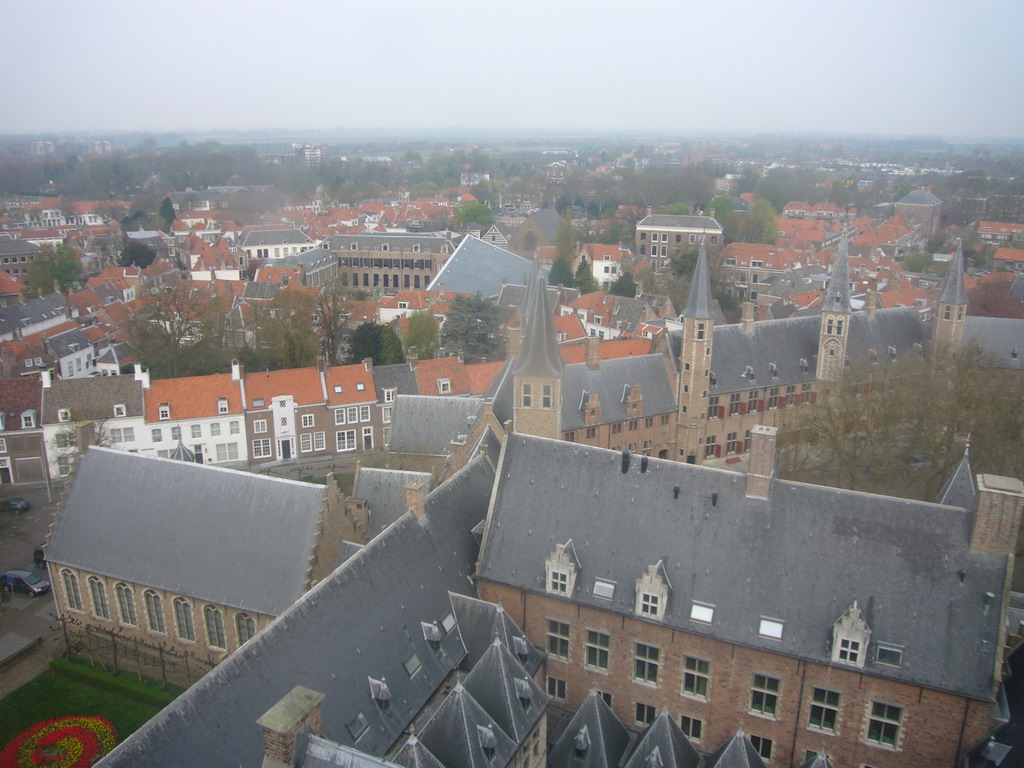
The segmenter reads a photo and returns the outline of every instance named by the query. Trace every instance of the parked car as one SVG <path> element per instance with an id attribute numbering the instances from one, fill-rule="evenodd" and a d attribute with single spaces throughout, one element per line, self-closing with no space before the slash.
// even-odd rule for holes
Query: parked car
<path id="1" fill-rule="evenodd" d="M 20 497 L 12 497 L 3 501 L 5 508 L 12 512 L 21 513 L 25 513 L 30 509 L 30 505 L 28 501 Z"/>
<path id="2" fill-rule="evenodd" d="M 35 596 L 46 593 L 50 588 L 49 582 L 32 572 L 27 570 L 14 569 L 6 571 L 1 578 L 4 589 L 20 592 Z"/>

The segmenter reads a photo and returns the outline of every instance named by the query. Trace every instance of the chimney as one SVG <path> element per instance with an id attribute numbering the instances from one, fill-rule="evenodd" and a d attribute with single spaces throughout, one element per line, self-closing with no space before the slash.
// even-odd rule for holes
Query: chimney
<path id="1" fill-rule="evenodd" d="M 411 369 L 415 369 L 416 363 L 418 360 L 418 351 L 416 346 L 410 346 L 406 352 L 406 360 L 409 364 Z"/>
<path id="2" fill-rule="evenodd" d="M 600 357 L 599 349 L 600 341 L 600 337 L 587 337 L 585 341 L 585 360 L 588 370 L 594 371 L 599 369 Z"/>
<path id="3" fill-rule="evenodd" d="M 42 384 L 42 388 L 45 389 L 50 388 L 52 384 L 52 376 L 50 370 L 43 370 L 39 372 Z"/>
<path id="4" fill-rule="evenodd" d="M 264 758 L 261 768 L 284 768 L 294 766 L 296 757 L 296 739 L 301 730 L 308 725 L 318 736 L 323 734 L 320 707 L 324 695 L 301 686 L 296 686 L 256 721 L 263 731 L 264 749 Z"/>
<path id="5" fill-rule="evenodd" d="M 369 372 L 373 370 L 373 360 L 370 356 L 362 360 L 362 363 L 366 371 Z"/>
<path id="6" fill-rule="evenodd" d="M 231 377 L 232 381 L 240 381 L 243 375 L 242 366 L 238 359 L 233 359 L 231 362 Z"/>
<path id="7" fill-rule="evenodd" d="M 422 519 L 425 514 L 425 499 L 426 493 L 423 481 L 411 480 L 404 485 L 405 497 L 405 503 L 407 511 L 411 512 L 415 515 L 417 519 Z"/>
<path id="8" fill-rule="evenodd" d="M 753 302 L 749 301 L 744 301 L 741 306 L 743 327 L 745 332 L 752 332 L 755 321 L 754 313 L 755 307 Z"/>
<path id="9" fill-rule="evenodd" d="M 519 353 L 521 348 L 521 327 L 518 325 L 511 325 L 508 329 L 508 358 L 516 357 Z"/>
<path id="10" fill-rule="evenodd" d="M 878 305 L 878 295 L 876 290 L 869 290 L 867 297 L 867 305 L 866 310 L 868 319 L 875 319 Z"/>
<path id="11" fill-rule="evenodd" d="M 148 390 L 150 387 L 150 375 L 148 369 L 144 370 L 141 364 L 137 363 L 134 366 L 134 380 L 142 382 L 142 388 Z"/>
<path id="12" fill-rule="evenodd" d="M 1024 507 L 1024 483 L 1015 478 L 986 474 L 977 474 L 978 493 L 971 536 L 970 549 L 977 551 L 1004 556 L 1010 555 L 1016 551 L 1022 511 Z"/>
<path id="13" fill-rule="evenodd" d="M 750 452 L 746 492 L 746 496 L 750 497 L 768 499 L 772 478 L 775 472 L 777 428 L 763 425 L 755 425 L 751 431 L 751 448 Z"/>

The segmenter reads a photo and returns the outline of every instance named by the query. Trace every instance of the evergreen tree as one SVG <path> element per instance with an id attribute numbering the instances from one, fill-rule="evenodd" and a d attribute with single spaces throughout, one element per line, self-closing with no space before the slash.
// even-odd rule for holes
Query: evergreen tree
<path id="1" fill-rule="evenodd" d="M 156 255 L 154 251 L 144 243 L 137 240 L 129 240 L 124 247 L 121 253 L 121 266 L 135 266 L 141 268 L 148 267 L 154 260 Z"/>
<path id="2" fill-rule="evenodd" d="M 576 271 L 574 281 L 575 286 L 582 294 L 590 293 L 601 289 L 593 274 L 593 271 L 590 262 L 582 261 Z"/>
<path id="3" fill-rule="evenodd" d="M 172 202 L 169 197 L 165 197 L 159 209 L 158 214 L 164 221 L 165 225 L 164 231 L 170 233 L 172 224 L 176 219 L 176 213 Z"/>
<path id="4" fill-rule="evenodd" d="M 610 287 L 610 294 L 631 298 L 635 298 L 637 289 L 637 285 L 631 272 L 625 271 Z"/>
<path id="5" fill-rule="evenodd" d="M 451 304 L 446 321 L 442 329 L 440 341 L 447 351 L 459 354 L 465 362 L 478 362 L 485 358 L 489 360 L 500 359 L 500 351 L 503 345 L 498 333 L 498 314 L 497 307 L 477 294 L 473 297 L 457 296 Z"/>
<path id="6" fill-rule="evenodd" d="M 563 213 L 556 236 L 556 256 L 553 262 L 548 278 L 548 284 L 553 285 L 573 286 L 574 282 L 572 264 L 575 259 L 576 236 L 571 217 L 571 208 L 567 207 Z"/>
<path id="7" fill-rule="evenodd" d="M 565 260 L 561 257 L 556 257 L 549 272 L 548 281 L 548 285 L 556 285 L 571 286 L 575 283 L 570 261 Z"/>

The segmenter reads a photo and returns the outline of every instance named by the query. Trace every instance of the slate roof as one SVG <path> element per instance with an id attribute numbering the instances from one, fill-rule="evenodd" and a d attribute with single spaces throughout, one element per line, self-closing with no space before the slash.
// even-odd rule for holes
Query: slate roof
<path id="1" fill-rule="evenodd" d="M 944 281 L 942 290 L 937 301 L 940 304 L 966 305 L 968 301 L 964 277 L 964 270 L 962 246 L 959 246 L 950 266 L 949 270 Z"/>
<path id="2" fill-rule="evenodd" d="M 352 496 L 366 500 L 369 508 L 369 528 L 366 535 L 371 538 L 375 537 L 406 512 L 405 495 L 405 485 L 409 482 L 423 482 L 425 493 L 433 489 L 433 476 L 429 473 L 373 468 L 360 468 L 352 492 Z"/>
<path id="3" fill-rule="evenodd" d="M 0 335 L 10 334 L 15 329 L 21 329 L 56 317 L 67 318 L 63 294 L 54 293 L 48 295 L 5 307 L 0 307 Z"/>
<path id="4" fill-rule="evenodd" d="M 238 246 L 242 248 L 264 245 L 272 246 L 289 245 L 312 245 L 313 241 L 299 229 L 291 228 L 284 228 L 275 230 L 266 230 L 262 229 L 247 232 Z"/>
<path id="5" fill-rule="evenodd" d="M 457 684 L 425 726 L 417 738 L 443 765 L 461 768 L 491 768 L 492 764 L 507 766 L 518 747 L 486 711 L 461 684 Z M 484 752 L 487 746 L 494 751 L 489 755 Z"/>
<path id="6" fill-rule="evenodd" d="M 522 345 L 516 361 L 514 373 L 518 375 L 535 376 L 557 378 L 563 368 L 558 352 L 553 329 L 551 314 L 548 310 L 547 292 L 539 268 L 535 265 L 529 287 L 530 297 L 526 307 L 525 327 L 522 339 Z"/>
<path id="7" fill-rule="evenodd" d="M 757 322 L 748 333 L 741 324 L 714 327 L 711 363 L 716 381 L 708 391 L 715 394 L 815 381 L 821 319 L 819 315 L 804 315 L 778 320 Z M 885 366 L 889 361 L 888 347 L 893 347 L 898 357 L 915 351 L 915 344 L 924 345 L 928 338 L 927 329 L 921 322 L 915 308 L 878 309 L 873 320 L 864 313 L 855 313 L 850 316 L 847 355 L 851 361 L 869 360 L 869 350 L 875 350 L 878 366 Z M 670 331 L 669 343 L 674 365 L 678 372 L 681 346 L 681 331 Z M 747 372 L 748 366 L 753 369 L 753 380 Z M 773 363 L 775 367 L 774 376 L 771 369 Z"/>
<path id="8" fill-rule="evenodd" d="M 722 231 L 722 227 L 713 217 L 663 214 L 650 214 L 638 223 L 636 227 L 677 227 L 693 229 Z"/>
<path id="9" fill-rule="evenodd" d="M 698 319 L 714 319 L 714 303 L 712 295 L 706 245 L 702 240 L 697 262 L 691 284 L 690 292 L 686 307 L 680 316 Z"/>
<path id="10" fill-rule="evenodd" d="M 393 762 L 405 768 L 445 768 L 415 736 L 410 736 L 403 746 L 393 757 Z"/>
<path id="11" fill-rule="evenodd" d="M 847 313 L 851 312 L 850 293 L 849 266 L 848 239 L 844 236 L 840 241 L 830 280 L 825 292 L 825 298 L 823 302 L 823 311 Z"/>
<path id="12" fill-rule="evenodd" d="M 450 441 L 461 435 L 469 435 L 485 401 L 480 398 L 408 395 L 400 395 L 396 398 L 390 449 L 395 452 L 428 455 L 443 456 L 448 454 Z"/>
<path id="13" fill-rule="evenodd" d="M 800 768 L 833 768 L 832 760 L 823 752 L 817 752 L 802 764 Z"/>
<path id="14" fill-rule="evenodd" d="M 659 765 L 674 768 L 697 768 L 701 763 L 701 757 L 685 736 L 668 711 L 662 711 L 651 725 L 645 730 L 630 757 L 623 768 L 648 768 Z M 657 751 L 660 762 L 652 761 L 651 756 Z"/>
<path id="15" fill-rule="evenodd" d="M 274 283 L 247 281 L 244 288 L 243 298 L 253 300 L 272 300 L 282 288 L 281 283 Z"/>
<path id="16" fill-rule="evenodd" d="M 375 384 L 378 403 L 385 403 L 385 389 L 396 389 L 398 395 L 414 395 L 419 394 L 415 371 L 409 362 L 398 364 L 373 367 L 373 377 Z"/>
<path id="17" fill-rule="evenodd" d="M 462 682 L 464 687 L 514 742 L 522 743 L 530 733 L 544 713 L 552 697 L 539 687 L 531 675 L 510 650 L 500 639 L 495 639 Z"/>
<path id="18" fill-rule="evenodd" d="M 745 496 L 746 475 L 651 458 L 644 473 L 635 458 L 623 474 L 621 453 L 513 433 L 507 440 L 481 552 L 480 578 L 542 593 L 546 559 L 557 545 L 572 537 L 579 560 L 574 602 L 633 617 L 634 583 L 647 567 L 661 559 L 672 587 L 663 624 L 693 633 L 829 664 L 828 639 L 833 623 L 855 599 L 863 606 L 875 640 L 904 646 L 904 665 L 896 669 L 868 661 L 862 672 L 988 700 L 991 690 L 999 611 L 982 612 L 985 592 L 1001 593 L 1008 559 L 969 549 L 970 515 L 964 509 L 777 480 L 773 481 L 768 501 Z M 759 618 L 772 616 L 786 623 L 782 640 L 759 637 Z M 711 626 L 689 620 L 692 600 L 716 606 Z M 595 577 L 619 584 L 612 601 L 591 595 Z M 962 583 L 957 573 L 962 569 L 971 576 Z M 722 553 L 744 553 L 743 558 L 722 557 Z M 580 477 L 588 479 L 585 490 L 577 484 Z M 629 508 L 643 514 L 622 515 Z"/>
<path id="19" fill-rule="evenodd" d="M 60 358 L 91 347 L 88 339 L 80 328 L 74 328 L 67 331 L 57 334 L 46 339 L 46 344 L 56 358 Z"/>
<path id="20" fill-rule="evenodd" d="M 518 660 L 532 676 L 545 661 L 545 654 L 531 643 L 526 635 L 501 606 L 465 595 L 453 594 L 451 598 L 452 607 L 458 622 L 466 653 L 462 666 L 466 668 L 473 668 L 496 640 L 515 654 Z"/>
<path id="21" fill-rule="evenodd" d="M 358 246 L 355 252 L 364 251 L 378 251 L 386 244 L 389 251 L 413 252 L 414 247 L 418 246 L 421 253 L 440 253 L 443 246 L 451 244 L 448 238 L 438 233 L 409 234 L 401 233 L 364 232 L 357 235 L 331 235 L 327 240 L 330 250 L 342 255 L 353 250 L 352 246 L 353 242 Z"/>
<path id="22" fill-rule="evenodd" d="M 428 496 L 423 520 L 407 515 L 296 602 L 279 617 L 101 760 L 100 767 L 163 766 L 170 768 L 194 764 L 198 754 L 206 766 L 261 765 L 264 745 L 256 720 L 298 684 L 324 694 L 321 711 L 325 739 L 382 757 L 465 654 L 458 630 L 445 634 L 436 653 L 421 630 L 421 622 L 439 622 L 452 610 L 448 592 L 471 594 L 474 588 L 471 579 L 478 550 L 471 528 L 487 514 L 487 493 L 495 475 L 483 460 L 466 466 Z M 367 676 L 386 679 L 393 697 L 386 715 L 371 700 Z M 346 725 L 361 712 L 370 726 L 355 744 Z M 423 667 L 411 678 L 401 664 L 415 652 Z"/>
<path id="23" fill-rule="evenodd" d="M 479 293 L 484 297 L 498 296 L 504 282 L 525 282 L 533 265 L 532 261 L 474 237 L 466 236 L 428 286 L 428 290 L 438 290 L 439 284 L 444 283 L 448 291 L 473 293 Z"/>
<path id="24" fill-rule="evenodd" d="M 1015 300 L 1024 303 L 1024 273 L 1016 275 L 1016 276 L 1009 290 L 1009 296 Z"/>
<path id="25" fill-rule="evenodd" d="M 631 734 L 619 721 L 598 691 L 591 691 L 585 699 L 557 741 L 549 752 L 547 764 L 551 768 L 617 768 L 629 744 Z M 583 755 L 576 754 L 579 747 L 583 748 Z"/>
<path id="26" fill-rule="evenodd" d="M 562 384 L 561 429 L 566 431 L 586 427 L 584 411 L 581 407 L 587 393 L 597 392 L 601 407 L 600 424 L 619 422 L 635 418 L 626 408 L 625 395 L 631 385 L 640 384 L 643 400 L 643 417 L 674 412 L 676 408 L 673 384 L 666 369 L 664 359 L 660 354 L 601 360 L 597 370 L 590 370 L 586 363 L 566 365 L 563 372 Z"/>
<path id="27" fill-rule="evenodd" d="M 964 321 L 963 345 L 976 344 L 986 353 L 992 356 L 992 362 L 996 367 L 1020 370 L 1024 369 L 1024 320 L 1019 319 L 967 316 Z"/>
<path id="28" fill-rule="evenodd" d="M 736 733 L 717 750 L 708 757 L 705 768 L 766 768 L 766 765 L 741 729 Z"/>
<path id="29" fill-rule="evenodd" d="M 78 462 L 46 555 L 53 562 L 223 605 L 270 615 L 280 614 L 304 593 L 307 564 L 320 523 L 323 486 L 91 446 Z"/>
<path id="30" fill-rule="evenodd" d="M 42 424 L 54 424 L 59 422 L 58 409 L 69 409 L 74 421 L 113 419 L 113 404 L 124 404 L 127 417 L 144 417 L 144 391 L 141 383 L 130 375 L 120 376 L 105 376 L 77 379 L 55 380 L 43 391 Z"/>
<path id="31" fill-rule="evenodd" d="M 969 446 L 966 446 L 963 457 L 955 470 L 944 485 L 936 499 L 935 503 L 959 507 L 973 512 L 976 495 L 976 490 L 973 473 L 970 465 Z"/>
<path id="32" fill-rule="evenodd" d="M 41 248 L 35 243 L 21 239 L 4 237 L 0 237 L 0 256 L 39 254 Z"/>
<path id="33" fill-rule="evenodd" d="M 911 192 L 897 202 L 898 205 L 906 205 L 933 206 L 942 203 L 942 200 L 928 190 L 918 189 Z"/>

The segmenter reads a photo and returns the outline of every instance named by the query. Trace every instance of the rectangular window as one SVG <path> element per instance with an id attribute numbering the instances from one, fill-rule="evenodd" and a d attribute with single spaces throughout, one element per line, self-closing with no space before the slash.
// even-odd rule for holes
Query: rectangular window
<path id="1" fill-rule="evenodd" d="M 522 393 L 522 407 L 532 407 L 532 385 L 528 383 L 523 383 L 521 391 Z"/>
<path id="2" fill-rule="evenodd" d="M 796 404 L 796 385 L 790 385 L 786 387 L 786 407 L 793 406 Z"/>
<path id="3" fill-rule="evenodd" d="M 392 422 L 393 414 L 393 406 L 386 406 L 381 409 L 382 421 L 384 424 L 388 424 Z"/>
<path id="4" fill-rule="evenodd" d="M 851 664 L 858 664 L 860 654 L 861 646 L 860 642 L 847 638 L 841 638 L 838 654 L 839 660 Z"/>
<path id="5" fill-rule="evenodd" d="M 191 437 L 194 439 L 200 439 L 202 436 L 202 429 L 200 424 L 192 424 L 191 427 Z"/>
<path id="6" fill-rule="evenodd" d="M 596 428 L 586 428 L 585 435 L 587 439 L 596 439 Z"/>
<path id="7" fill-rule="evenodd" d="M 153 443 L 161 442 L 163 438 L 163 434 L 162 429 L 156 428 L 151 430 L 151 438 Z"/>
<path id="8" fill-rule="evenodd" d="M 693 717 L 682 715 L 680 719 L 680 727 L 684 734 L 692 741 L 697 742 L 701 742 L 702 728 L 703 724 L 700 719 Z"/>
<path id="9" fill-rule="evenodd" d="M 893 747 L 897 746 L 902 715 L 902 707 L 887 704 L 880 702 L 872 702 L 871 716 L 869 720 L 867 740 L 878 744 Z"/>
<path id="10" fill-rule="evenodd" d="M 740 393 L 730 393 L 729 410 L 729 415 L 732 416 L 740 413 Z"/>
<path id="11" fill-rule="evenodd" d="M 902 650 L 896 647 L 879 644 L 876 650 L 876 659 L 879 663 L 896 666 L 901 666 L 902 662 Z"/>
<path id="12" fill-rule="evenodd" d="M 755 674 L 751 691 L 750 711 L 772 717 L 776 714 L 778 705 L 778 695 L 780 687 L 780 680 L 765 675 Z"/>
<path id="13" fill-rule="evenodd" d="M 654 722 L 656 718 L 656 707 L 638 702 L 637 701 L 635 712 L 635 723 L 639 726 L 647 726 Z"/>
<path id="14" fill-rule="evenodd" d="M 345 431 L 340 431 L 336 433 L 336 449 L 338 452 L 353 451 L 356 447 L 356 430 L 347 430 Z"/>
<path id="15" fill-rule="evenodd" d="M 360 421 L 370 421 L 371 417 L 370 412 L 370 406 L 361 406 L 359 411 L 360 417 Z"/>
<path id="16" fill-rule="evenodd" d="M 621 422 L 611 424 L 611 434 L 621 434 L 622 426 Z"/>
<path id="17" fill-rule="evenodd" d="M 161 404 L 158 409 L 158 418 L 161 420 L 170 420 L 170 408 L 169 404 Z"/>
<path id="18" fill-rule="evenodd" d="M 768 409 L 777 409 L 779 406 L 779 387 L 773 387 L 768 389 Z"/>
<path id="19" fill-rule="evenodd" d="M 312 451 L 312 435 L 309 433 L 304 433 L 300 435 L 300 452 L 308 452 Z"/>
<path id="20" fill-rule="evenodd" d="M 358 420 L 358 407 L 349 407 L 346 411 L 346 416 L 348 424 L 355 424 Z"/>
<path id="21" fill-rule="evenodd" d="M 253 457 L 256 458 L 266 458 L 272 456 L 271 447 L 271 441 L 268 439 L 257 439 L 252 441 Z"/>
<path id="22" fill-rule="evenodd" d="M 763 637 L 779 640 L 781 640 L 783 635 L 784 623 L 780 621 L 767 618 L 761 618 L 759 625 L 759 634 Z"/>
<path id="23" fill-rule="evenodd" d="M 550 619 L 548 621 L 548 652 L 553 656 L 567 661 L 569 657 L 569 648 L 570 624 Z"/>
<path id="24" fill-rule="evenodd" d="M 314 425 L 314 414 L 302 414 L 301 419 L 301 428 L 312 428 Z"/>
<path id="25" fill-rule="evenodd" d="M 229 434 L 240 434 L 240 426 L 238 421 L 231 421 L 229 424 Z"/>
<path id="26" fill-rule="evenodd" d="M 557 699 L 566 700 L 566 683 L 564 680 L 549 676 L 546 679 L 546 690 L 549 695 Z"/>
<path id="27" fill-rule="evenodd" d="M 552 386 L 548 384 L 544 384 L 542 387 L 542 402 L 541 407 L 549 410 L 552 406 Z"/>
<path id="28" fill-rule="evenodd" d="M 550 573 L 550 592 L 561 594 L 566 594 L 568 590 L 568 574 L 557 570 L 552 570 Z"/>
<path id="29" fill-rule="evenodd" d="M 708 402 L 709 403 L 708 410 L 708 419 L 714 419 L 719 418 L 719 396 L 710 396 Z"/>
<path id="30" fill-rule="evenodd" d="M 317 432 L 313 434 L 313 441 L 314 451 L 322 451 L 326 450 L 326 445 L 325 432 Z"/>
<path id="31" fill-rule="evenodd" d="M 809 715 L 808 726 L 814 728 L 832 732 L 836 730 L 840 697 L 840 692 L 815 687 L 812 693 L 812 702 Z"/>
<path id="32" fill-rule="evenodd" d="M 218 422 L 214 422 L 210 424 L 210 434 L 213 438 L 221 435 L 221 424 Z"/>
<path id="33" fill-rule="evenodd" d="M 726 450 L 727 455 L 737 453 L 739 445 L 737 437 L 738 433 L 736 432 L 727 433 Z"/>
<path id="34" fill-rule="evenodd" d="M 708 693 L 710 661 L 688 656 L 685 659 L 683 689 L 685 694 L 707 699 Z"/>
<path id="35" fill-rule="evenodd" d="M 345 408 L 340 408 L 334 411 L 334 421 L 335 425 L 345 425 Z"/>
<path id="36" fill-rule="evenodd" d="M 237 443 L 228 443 L 226 444 L 217 444 L 215 448 L 216 454 L 216 460 L 219 462 L 237 460 L 239 455 Z"/>
<path id="37" fill-rule="evenodd" d="M 634 679 L 640 681 L 655 684 L 657 683 L 660 651 L 659 648 L 640 643 L 635 643 L 634 672 Z"/>
<path id="38" fill-rule="evenodd" d="M 415 652 L 413 652 L 407 657 L 403 663 L 403 666 L 408 675 L 411 677 L 420 669 L 422 665 L 420 660 Z"/>
<path id="39" fill-rule="evenodd" d="M 711 605 L 694 602 L 691 608 L 690 619 L 696 621 L 711 624 L 714 613 L 714 606 Z"/>
<path id="40" fill-rule="evenodd" d="M 602 579 L 595 579 L 593 591 L 594 596 L 610 600 L 614 598 L 615 584 L 616 583 Z"/>
<path id="41" fill-rule="evenodd" d="M 253 432 L 257 434 L 267 433 L 267 420 L 262 419 L 260 420 L 255 420 L 253 423 Z"/>
<path id="42" fill-rule="evenodd" d="M 655 618 L 659 617 L 659 595 L 643 592 L 641 595 L 641 615 L 648 616 Z"/>
<path id="43" fill-rule="evenodd" d="M 228 402 L 227 398 L 218 398 L 218 413 L 222 415 L 229 412 Z"/>
<path id="44" fill-rule="evenodd" d="M 750 738 L 751 744 L 762 759 L 768 761 L 771 759 L 773 743 L 771 739 L 753 735 Z"/>
<path id="45" fill-rule="evenodd" d="M 587 630 L 586 657 L 586 665 L 607 671 L 609 662 L 610 635 L 592 630 Z"/>

